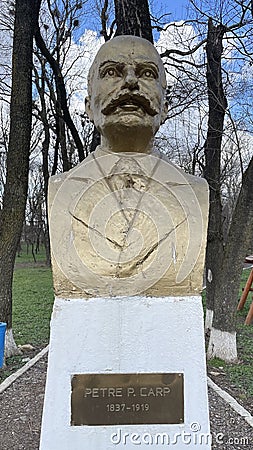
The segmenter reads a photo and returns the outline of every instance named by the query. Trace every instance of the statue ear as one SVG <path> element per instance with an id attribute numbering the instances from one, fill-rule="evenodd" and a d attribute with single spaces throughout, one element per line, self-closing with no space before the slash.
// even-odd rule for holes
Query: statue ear
<path id="1" fill-rule="evenodd" d="M 163 105 L 162 111 L 161 114 L 161 123 L 162 125 L 165 121 L 167 116 L 168 110 L 168 103 L 166 100 Z"/>
<path id="2" fill-rule="evenodd" d="M 90 98 L 89 96 L 85 98 L 85 109 L 88 116 L 91 122 L 94 123 L 94 118 L 90 105 Z"/>

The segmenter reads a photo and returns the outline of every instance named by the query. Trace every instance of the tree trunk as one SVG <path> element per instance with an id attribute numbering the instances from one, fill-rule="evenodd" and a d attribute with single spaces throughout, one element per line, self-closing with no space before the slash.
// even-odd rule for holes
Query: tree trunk
<path id="1" fill-rule="evenodd" d="M 223 252 L 222 217 L 221 190 L 220 170 L 221 158 L 221 146 L 225 112 L 227 103 L 223 89 L 221 66 L 221 61 L 223 49 L 222 42 L 226 28 L 222 25 L 214 26 L 212 20 L 209 18 L 206 50 L 207 56 L 207 79 L 209 110 L 207 138 L 205 144 L 205 166 L 204 175 L 209 184 L 210 192 L 210 203 L 209 218 L 207 238 L 206 265 L 206 298 L 207 304 L 206 329 L 211 328 L 212 315 L 214 310 L 215 292 L 216 283 L 220 268 Z"/>
<path id="2" fill-rule="evenodd" d="M 90 153 L 94 152 L 97 146 L 100 145 L 101 139 L 100 133 L 99 132 L 95 126 L 93 131 L 92 138 L 92 139 L 89 150 Z M 88 156 L 87 154 L 86 156 Z"/>
<path id="3" fill-rule="evenodd" d="M 48 160 L 49 149 L 50 141 L 50 137 L 49 126 L 46 115 L 45 103 L 42 102 L 42 118 L 44 130 L 44 140 L 42 144 L 42 169 L 44 181 L 44 185 L 43 187 L 46 209 L 46 215 L 44 227 L 44 242 L 46 253 L 46 265 L 49 266 L 51 265 L 50 246 L 49 228 L 48 219 L 48 200 L 47 202 L 48 194 L 48 183 L 49 179 Z M 44 95 L 43 100 L 44 102 Z"/>
<path id="4" fill-rule="evenodd" d="M 133 35 L 141 37 L 146 39 L 153 43 L 153 38 L 152 31 L 149 8 L 148 0 L 114 0 L 115 10 L 115 15 L 117 28 L 116 31 L 115 36 L 122 35 Z"/>
<path id="5" fill-rule="evenodd" d="M 42 54 L 50 65 L 53 72 L 56 86 L 57 94 L 57 99 L 62 112 L 61 116 L 64 121 L 68 127 L 70 131 L 76 146 L 80 163 L 84 158 L 84 152 L 83 145 L 81 140 L 77 129 L 70 115 L 70 114 L 67 102 L 67 95 L 63 77 L 58 61 L 52 56 L 47 47 L 40 32 L 39 23 L 39 18 L 37 15 L 35 26 L 35 37 L 36 43 Z"/>
<path id="6" fill-rule="evenodd" d="M 56 115 L 56 123 L 57 137 L 59 140 L 60 147 L 61 151 L 62 160 L 63 172 L 67 171 L 71 169 L 71 164 L 69 160 L 67 148 L 66 137 L 65 123 L 61 116 L 62 115 Z"/>
<path id="7" fill-rule="evenodd" d="M 40 117 L 43 125 L 44 133 L 44 139 L 42 143 L 42 170 L 44 183 L 43 190 L 46 208 L 46 216 L 44 225 L 43 229 L 44 235 L 44 242 L 46 253 L 46 265 L 51 266 L 50 244 L 49 232 L 48 217 L 48 204 L 47 200 L 48 192 L 49 170 L 48 166 L 50 139 L 50 129 L 48 120 L 47 115 L 47 111 L 45 97 L 45 81 L 46 77 L 45 64 L 45 59 L 39 58 L 41 65 L 41 78 L 39 76 L 38 72 L 34 66 L 35 81 L 36 85 L 40 98 L 41 104 Z M 42 84 L 40 86 L 40 79 Z"/>
<path id="8" fill-rule="evenodd" d="M 222 42 L 226 28 L 222 25 L 214 26 L 209 18 L 207 44 L 207 78 L 209 101 L 209 112 L 208 133 L 205 148 L 206 165 L 205 170 L 205 176 L 209 183 L 210 189 L 210 214 L 208 232 L 208 239 L 206 263 L 207 279 L 207 313 L 209 318 L 214 313 L 207 355 L 209 358 L 218 357 L 228 362 L 235 362 L 237 358 L 236 337 L 236 311 L 243 261 L 252 238 L 253 232 L 253 157 L 243 176 L 241 189 L 232 218 L 227 240 L 224 246 L 222 231 L 222 211 L 220 189 L 220 171 L 221 143 L 225 112 L 227 104 L 223 89 L 221 70 Z"/>
<path id="9" fill-rule="evenodd" d="M 16 0 L 12 64 L 12 84 L 10 114 L 10 130 L 7 160 L 7 169 L 3 200 L 3 207 L 1 215 L 0 232 L 0 315 L 1 321 L 7 322 L 6 357 L 15 353 L 16 346 L 12 338 L 12 289 L 13 271 L 17 247 L 20 239 L 25 212 L 28 184 L 29 159 L 32 115 L 32 64 L 33 46 L 34 12 L 40 5 L 40 1 L 22 0 Z"/>
<path id="10" fill-rule="evenodd" d="M 208 349 L 208 358 L 219 357 L 229 362 L 234 362 L 237 360 L 236 337 L 235 326 L 236 328 L 236 310 L 241 276 L 244 258 L 249 247 L 252 241 L 253 231 L 253 157 L 243 176 L 242 185 L 233 215 L 229 231 L 227 242 L 224 250 L 224 254 L 215 292 L 215 310 L 213 324 L 210 337 Z"/>

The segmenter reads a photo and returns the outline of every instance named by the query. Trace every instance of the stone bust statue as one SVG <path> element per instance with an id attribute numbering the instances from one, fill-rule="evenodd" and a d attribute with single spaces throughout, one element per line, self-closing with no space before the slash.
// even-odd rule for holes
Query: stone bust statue
<path id="1" fill-rule="evenodd" d="M 51 178 L 49 188 L 50 233 L 55 294 L 63 298 L 120 296 L 131 295 L 164 296 L 193 295 L 201 292 L 206 238 L 208 207 L 208 188 L 205 180 L 187 174 L 172 164 L 165 155 L 154 149 L 154 136 L 167 114 L 167 104 L 164 98 L 166 86 L 165 71 L 160 56 L 152 44 L 144 39 L 132 36 L 120 36 L 104 44 L 98 52 L 90 69 L 88 81 L 88 96 L 86 100 L 86 111 L 101 134 L 101 145 L 80 164 L 68 172 Z"/>

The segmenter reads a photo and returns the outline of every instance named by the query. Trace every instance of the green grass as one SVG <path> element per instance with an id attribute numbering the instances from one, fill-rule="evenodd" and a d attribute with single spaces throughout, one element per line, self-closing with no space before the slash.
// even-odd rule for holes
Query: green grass
<path id="1" fill-rule="evenodd" d="M 52 276 L 51 269 L 45 265 L 45 251 L 42 249 L 36 256 L 36 264 L 30 251 L 27 256 L 26 251 L 22 252 L 20 257 L 16 258 L 13 283 L 13 332 L 15 341 L 17 345 L 31 344 L 37 351 L 49 343 L 50 323 L 54 297 L 53 293 Z M 2 380 L 26 363 L 26 357 L 33 357 L 34 351 L 23 355 L 9 358 L 6 361 L 6 368 L 0 372 L 0 380 Z"/>
<path id="2" fill-rule="evenodd" d="M 246 326 L 243 324 L 252 301 L 251 295 L 250 294 L 243 310 L 238 313 L 237 328 L 237 341 L 238 357 L 239 359 L 238 364 L 228 365 L 226 367 L 227 372 L 232 383 L 236 385 L 241 389 L 242 393 L 253 396 L 253 351 L 252 353 L 253 345 L 253 324 Z"/>
<path id="3" fill-rule="evenodd" d="M 22 345 L 28 343 L 37 346 L 47 345 L 49 338 L 49 328 L 50 318 L 52 310 L 53 300 L 52 277 L 50 268 L 46 267 L 28 267 L 24 268 L 17 268 L 14 273 L 13 292 L 13 330 L 16 343 Z"/>
<path id="4" fill-rule="evenodd" d="M 228 375 L 229 381 L 239 389 L 241 398 L 252 396 L 253 398 L 253 346 L 253 324 L 246 326 L 244 323 L 245 319 L 252 301 L 252 292 L 249 292 L 243 311 L 237 312 L 237 326 L 236 324 L 237 338 L 238 363 L 234 364 L 227 364 L 223 361 L 217 358 L 211 359 L 208 363 L 209 367 L 223 368 L 222 370 Z M 241 287 L 239 292 L 238 299 L 240 298 L 243 286 L 244 287 L 250 273 L 250 269 L 248 270 L 244 270 L 242 274 Z"/>
<path id="5" fill-rule="evenodd" d="M 35 253 L 34 249 L 34 254 L 36 262 L 34 260 L 31 249 L 31 245 L 28 249 L 28 253 L 25 245 L 23 245 L 20 254 L 16 256 L 16 265 L 18 266 L 21 264 L 33 264 L 33 263 L 37 264 L 41 263 L 45 263 L 46 258 L 45 254 L 45 250 L 43 246 L 41 246 L 39 252 Z"/>

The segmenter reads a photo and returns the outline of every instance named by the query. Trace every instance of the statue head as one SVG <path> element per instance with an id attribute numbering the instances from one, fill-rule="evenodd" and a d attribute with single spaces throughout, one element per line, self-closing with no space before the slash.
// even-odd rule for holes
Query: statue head
<path id="1" fill-rule="evenodd" d="M 153 45 L 145 39 L 133 36 L 124 35 L 115 38 L 102 45 L 98 52 L 90 69 L 88 79 L 88 96 L 86 100 L 86 110 L 90 118 L 103 136 L 119 134 L 141 132 L 151 140 L 166 117 L 167 109 L 167 104 L 165 100 L 166 80 L 164 67 L 160 56 Z"/>

